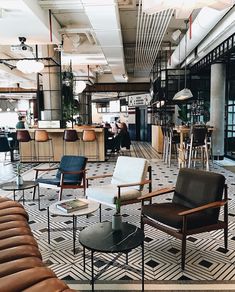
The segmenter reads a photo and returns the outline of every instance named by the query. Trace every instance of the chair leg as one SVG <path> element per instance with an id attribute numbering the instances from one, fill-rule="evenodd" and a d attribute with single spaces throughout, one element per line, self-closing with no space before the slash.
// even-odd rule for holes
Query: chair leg
<path id="1" fill-rule="evenodd" d="M 62 195 L 63 189 L 64 188 L 60 187 L 59 196 L 59 201 L 63 200 L 62 199 Z"/>
<path id="2" fill-rule="evenodd" d="M 181 267 L 183 271 L 185 267 L 186 248 L 186 235 L 183 235 L 182 242 L 182 248 L 181 263 Z"/>
<path id="3" fill-rule="evenodd" d="M 102 222 L 101 217 L 102 216 L 101 211 L 101 203 L 99 206 L 99 221 Z"/>
<path id="4" fill-rule="evenodd" d="M 224 228 L 224 245 L 226 251 L 228 248 L 228 228 L 226 228 L 228 227 Z"/>
<path id="5" fill-rule="evenodd" d="M 33 190 L 33 202 L 35 199 L 36 189 L 36 185 Z"/>

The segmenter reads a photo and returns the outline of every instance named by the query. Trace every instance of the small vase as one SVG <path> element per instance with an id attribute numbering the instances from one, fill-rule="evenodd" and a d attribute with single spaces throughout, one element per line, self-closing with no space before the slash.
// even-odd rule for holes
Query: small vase
<path id="1" fill-rule="evenodd" d="M 17 175 L 16 178 L 16 185 L 20 186 L 23 185 L 23 179 L 21 175 Z"/>
<path id="2" fill-rule="evenodd" d="M 121 214 L 114 214 L 112 217 L 112 229 L 115 230 L 121 230 L 122 226 L 122 218 Z"/>

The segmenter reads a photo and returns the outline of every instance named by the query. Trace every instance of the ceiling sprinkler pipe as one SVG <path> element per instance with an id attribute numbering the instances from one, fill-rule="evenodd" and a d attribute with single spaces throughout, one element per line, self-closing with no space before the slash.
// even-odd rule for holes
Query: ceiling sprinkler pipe
<path id="1" fill-rule="evenodd" d="M 182 38 L 179 44 L 171 56 L 171 66 L 169 66 L 169 68 L 173 68 L 177 67 L 180 63 L 182 63 L 185 58 L 186 54 L 184 53 L 187 53 L 187 57 L 195 48 L 207 35 L 222 18 L 228 11 L 230 9 L 225 9 L 221 11 L 216 10 L 208 7 L 203 7 L 195 19 L 192 24 L 192 37 L 190 40 L 189 35 L 189 28 L 187 31 L 187 37 L 188 41 L 187 46 L 187 52 L 185 52 L 185 36 Z M 180 55 L 181 55 L 179 60 L 179 49 L 180 51 Z"/>

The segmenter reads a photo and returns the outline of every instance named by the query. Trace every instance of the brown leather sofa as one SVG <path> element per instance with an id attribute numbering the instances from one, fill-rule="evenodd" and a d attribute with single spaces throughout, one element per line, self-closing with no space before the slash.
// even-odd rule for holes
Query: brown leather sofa
<path id="1" fill-rule="evenodd" d="M 0 198 L 0 291 L 7 292 L 43 292 L 69 292 L 76 291 L 70 289 L 65 283 L 57 278 L 53 271 L 43 265 L 41 254 L 36 241 L 33 236 L 28 223 L 28 215 L 21 204 L 6 198 Z"/>

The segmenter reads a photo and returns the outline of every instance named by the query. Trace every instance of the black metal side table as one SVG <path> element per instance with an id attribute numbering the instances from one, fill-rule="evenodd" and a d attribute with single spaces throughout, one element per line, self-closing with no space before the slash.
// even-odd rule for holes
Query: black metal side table
<path id="1" fill-rule="evenodd" d="M 16 191 L 22 191 L 22 196 L 19 200 L 22 198 L 23 204 L 24 206 L 25 201 L 25 197 L 24 192 L 26 189 L 35 188 L 39 189 L 38 190 L 38 208 L 40 211 L 40 195 L 39 186 L 38 182 L 32 181 L 24 181 L 22 185 L 17 185 L 16 182 L 12 181 L 13 182 L 9 182 L 1 184 L 0 183 L 0 187 L 2 190 L 9 191 L 13 191 L 13 195 L 14 201 L 16 198 Z"/>
<path id="2" fill-rule="evenodd" d="M 126 264 L 128 264 L 128 253 L 133 249 L 141 245 L 142 249 L 142 291 L 144 291 L 144 240 L 145 236 L 143 230 L 133 225 L 126 223 L 122 223 L 122 227 L 121 230 L 113 230 L 111 222 L 105 222 L 101 223 L 98 223 L 90 226 L 81 231 L 79 235 L 79 241 L 83 248 L 84 272 L 85 270 L 85 249 L 91 250 L 91 264 L 92 280 L 91 278 L 92 291 L 94 291 L 94 283 L 98 276 L 94 277 L 94 252 L 115 253 L 126 253 Z M 107 269 L 108 265 L 106 265 L 102 272 Z M 114 258 L 117 259 L 118 255 Z"/>

